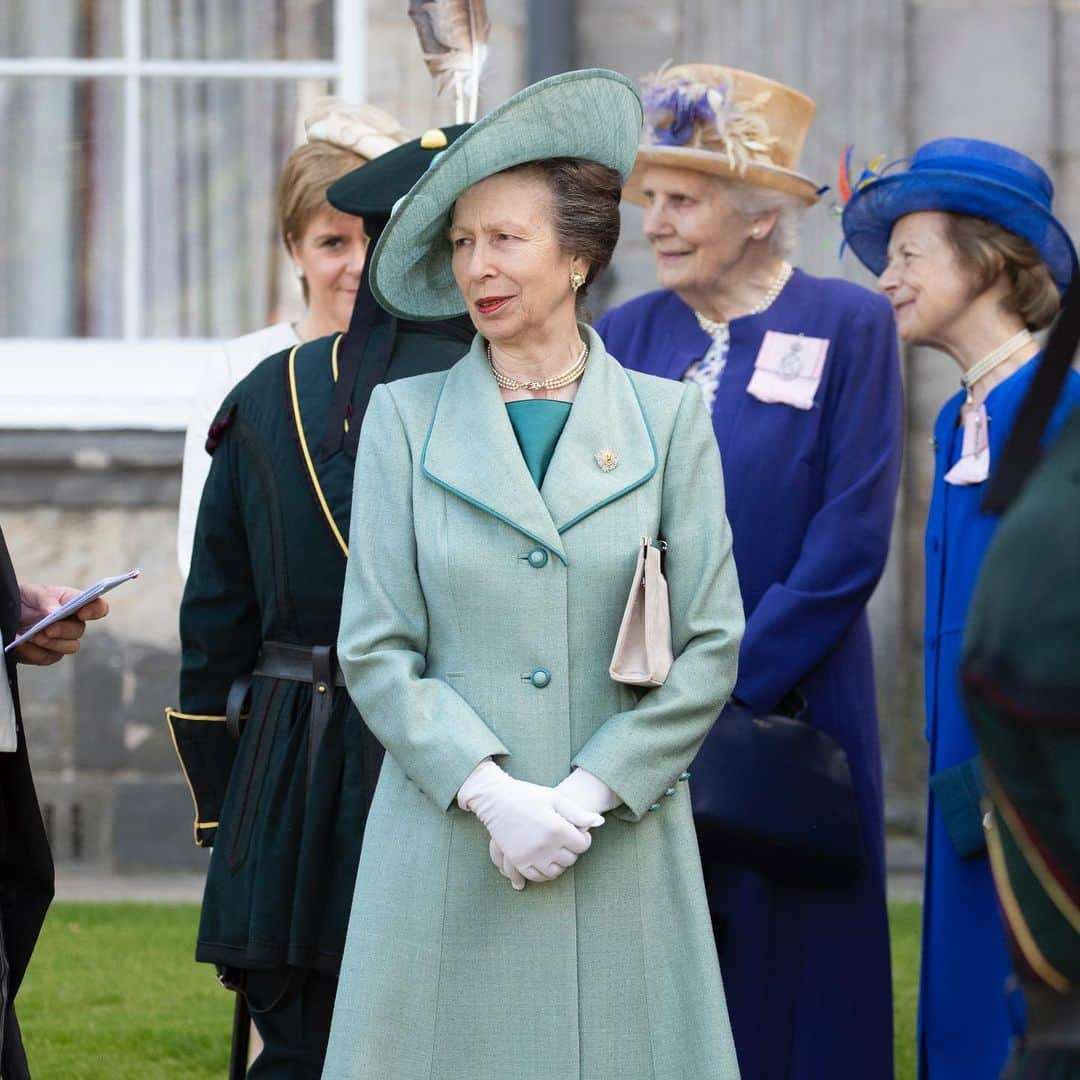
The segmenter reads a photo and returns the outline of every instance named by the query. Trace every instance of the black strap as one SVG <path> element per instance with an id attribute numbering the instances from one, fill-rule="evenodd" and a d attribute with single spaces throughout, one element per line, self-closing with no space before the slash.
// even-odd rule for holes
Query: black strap
<path id="1" fill-rule="evenodd" d="M 382 312 L 383 317 L 370 328 L 366 343 L 366 353 L 354 388 L 349 415 L 349 431 L 343 434 L 342 449 L 350 459 L 355 459 L 362 422 L 374 388 L 386 380 L 397 336 L 398 320 L 386 312 Z"/>
<path id="2" fill-rule="evenodd" d="M 351 419 L 351 406 L 352 392 L 363 355 L 362 349 L 349 348 L 349 335 L 344 335 L 338 344 L 338 377 L 333 388 L 322 439 L 318 451 L 319 460 L 326 460 L 341 450 L 345 435 L 345 421 Z"/>
<path id="3" fill-rule="evenodd" d="M 425 333 L 440 337 L 455 339 L 467 347 L 471 345 L 477 331 L 467 314 L 463 314 L 446 319 L 418 321 L 407 321 L 401 324 L 411 332 L 421 334 Z"/>
<path id="4" fill-rule="evenodd" d="M 1080 275 L 1075 275 L 1064 296 L 1062 310 L 1050 334 L 1044 353 L 1027 394 L 1019 410 L 1015 424 L 1007 439 L 999 462 L 992 475 L 981 506 L 984 512 L 1001 514 L 1015 500 L 1041 456 L 1041 440 L 1069 371 L 1080 342 Z"/>
<path id="5" fill-rule="evenodd" d="M 241 737 L 245 719 L 244 714 L 250 694 L 252 679 L 250 673 L 236 678 L 231 686 L 227 697 L 226 708 L 226 728 L 233 741 L 238 744 Z"/>
<path id="6" fill-rule="evenodd" d="M 265 640 L 261 648 L 252 675 L 310 684 L 312 680 L 312 655 L 314 647 Z M 344 675 L 335 664 L 334 678 L 335 686 L 345 687 Z"/>
<path id="7" fill-rule="evenodd" d="M 385 376 L 395 336 L 396 320 L 377 303 L 371 290 L 368 258 L 363 268 L 348 330 L 338 344 L 338 378 L 334 388 L 318 453 L 321 460 L 326 460 L 343 450 L 354 458 L 359 429 L 372 390 Z M 371 251 L 385 223 L 381 218 L 365 221 Z M 362 371 L 362 383 L 357 383 Z"/>
<path id="8" fill-rule="evenodd" d="M 318 751 L 329 722 L 334 698 L 335 675 L 337 670 L 336 651 L 335 646 L 314 646 L 311 651 L 312 695 L 308 731 L 308 756 L 307 773 L 308 791 L 311 791 Z"/>
<path id="9" fill-rule="evenodd" d="M 228 1076 L 230 1080 L 245 1080 L 250 1047 L 250 1034 L 251 1020 L 246 997 L 242 990 L 235 992 L 235 1002 Z"/>

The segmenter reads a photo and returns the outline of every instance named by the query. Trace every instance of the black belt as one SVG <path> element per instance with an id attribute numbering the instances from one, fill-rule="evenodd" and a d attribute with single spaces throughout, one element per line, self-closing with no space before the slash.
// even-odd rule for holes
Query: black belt
<path id="1" fill-rule="evenodd" d="M 1080 1049 L 1080 991 L 1061 993 L 1024 984 L 1023 989 L 1027 1019 L 1027 1029 L 1024 1042 L 1027 1049 Z"/>
<path id="2" fill-rule="evenodd" d="M 229 692 L 226 709 L 226 726 L 235 741 L 239 741 L 243 725 L 243 715 L 253 677 L 265 677 L 310 684 L 312 689 L 308 736 L 308 780 L 310 786 L 317 754 L 331 714 L 334 687 L 345 687 L 345 679 L 336 658 L 336 647 L 323 645 L 311 647 L 268 641 L 263 644 L 252 673 L 237 679 Z"/>

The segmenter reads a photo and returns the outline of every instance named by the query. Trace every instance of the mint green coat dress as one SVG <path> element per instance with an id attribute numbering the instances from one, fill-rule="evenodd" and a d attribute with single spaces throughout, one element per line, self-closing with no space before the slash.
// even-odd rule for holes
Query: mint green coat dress
<path id="1" fill-rule="evenodd" d="M 350 692 L 366 721 L 388 751 L 367 823 L 324 1076 L 328 1080 L 715 1080 L 738 1077 L 684 774 L 733 687 L 743 619 L 715 439 L 697 388 L 624 370 L 586 327 L 592 355 L 540 489 L 530 476 L 479 340 L 450 371 L 377 387 L 365 419 L 357 465 L 339 654 Z M 622 799 L 576 865 L 555 881 L 515 891 L 490 862 L 486 829 L 454 804 L 456 791 L 478 762 L 491 755 L 514 777 L 554 786 L 577 764 L 603 779 Z M 642 534 L 666 539 L 675 662 L 664 686 L 645 693 L 612 681 L 608 669 Z M 597 462 L 600 451 L 613 451 L 616 465 L 606 472 Z"/>

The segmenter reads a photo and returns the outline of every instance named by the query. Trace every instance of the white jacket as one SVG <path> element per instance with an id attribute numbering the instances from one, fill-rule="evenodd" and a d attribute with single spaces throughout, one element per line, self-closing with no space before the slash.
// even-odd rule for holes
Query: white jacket
<path id="1" fill-rule="evenodd" d="M 190 569 L 196 521 L 203 488 L 208 474 L 211 459 L 204 449 L 208 431 L 226 395 L 264 359 L 300 342 L 291 323 L 282 322 L 234 339 L 223 344 L 220 352 L 206 361 L 186 431 L 182 468 L 182 475 L 177 536 L 177 555 L 181 574 L 186 579 Z"/>

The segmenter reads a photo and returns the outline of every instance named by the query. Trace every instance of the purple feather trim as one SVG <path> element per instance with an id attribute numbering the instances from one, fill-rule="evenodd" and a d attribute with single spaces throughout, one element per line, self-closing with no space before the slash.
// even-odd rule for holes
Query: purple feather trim
<path id="1" fill-rule="evenodd" d="M 706 95 L 694 95 L 689 83 L 680 82 L 675 84 L 654 85 L 645 92 L 643 99 L 646 121 L 654 143 L 659 145 L 686 146 L 693 138 L 697 123 L 717 125 L 717 116 Z"/>

